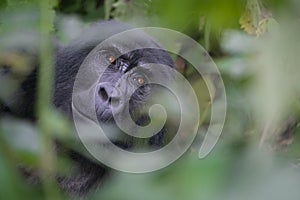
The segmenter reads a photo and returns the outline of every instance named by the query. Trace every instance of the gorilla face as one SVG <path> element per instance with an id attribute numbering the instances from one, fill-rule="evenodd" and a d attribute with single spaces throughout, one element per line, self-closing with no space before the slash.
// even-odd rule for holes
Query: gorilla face
<path id="1" fill-rule="evenodd" d="M 73 108 L 86 118 L 99 123 L 102 129 L 108 126 L 104 132 L 109 134 L 111 141 L 121 147 L 127 148 L 134 138 L 129 136 L 122 131 L 116 123 L 116 116 L 120 122 L 130 117 L 134 123 L 133 125 L 144 126 L 148 125 L 151 121 L 148 113 L 150 108 L 161 94 L 162 90 L 167 90 L 153 83 L 155 76 L 155 80 L 174 80 L 169 71 L 164 69 L 166 66 L 173 68 L 173 62 L 169 54 L 158 45 L 154 40 L 144 33 L 138 32 L 134 35 L 128 34 L 123 37 L 105 41 L 96 46 L 85 59 L 78 73 L 77 82 L 75 81 L 74 88 L 81 87 L 73 100 Z M 146 141 L 152 144 L 158 145 L 162 144 L 161 139 L 164 131 L 163 129 Z M 159 67 L 163 65 L 162 70 L 154 70 L 153 64 Z M 135 134 L 135 130 L 130 128 L 129 131 Z M 156 102 L 164 106 L 162 101 Z M 126 115 L 128 112 L 130 116 Z"/>
<path id="2" fill-rule="evenodd" d="M 129 109 L 130 114 L 136 123 L 141 123 L 141 117 L 146 121 L 145 116 L 141 114 L 148 102 L 148 104 L 155 89 L 155 85 L 148 84 L 151 79 L 159 74 L 154 74 L 150 67 L 144 64 L 150 63 L 163 64 L 172 67 L 173 63 L 168 54 L 164 50 L 147 48 L 149 49 L 139 49 L 122 55 L 116 58 L 114 52 L 105 52 L 105 57 L 110 63 L 100 78 L 97 87 L 95 97 L 95 107 L 98 120 L 105 123 L 109 122 L 113 122 L 112 107 L 116 112 L 121 112 L 125 109 Z M 126 73 L 126 79 L 118 84 L 118 80 Z M 125 106 L 126 101 L 129 101 L 129 108 Z M 171 78 L 166 75 L 162 78 Z M 128 95 L 133 92 L 132 96 Z"/>

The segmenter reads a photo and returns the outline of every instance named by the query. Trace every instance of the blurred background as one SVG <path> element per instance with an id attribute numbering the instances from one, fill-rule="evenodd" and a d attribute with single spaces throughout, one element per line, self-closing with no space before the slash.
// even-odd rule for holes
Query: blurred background
<path id="1" fill-rule="evenodd" d="M 84 198 L 87 199 L 131 199 L 159 199 L 170 200 L 189 199 L 222 200 L 259 199 L 269 200 L 284 199 L 300 199 L 300 83 L 300 66 L 300 0 L 190 0 L 186 1 L 174 0 L 58 0 L 0 0 L 0 101 L 5 101 L 16 89 L 37 63 L 45 66 L 41 75 L 43 81 L 39 86 L 38 112 L 40 119 L 38 123 L 10 116 L 0 116 L 0 199 L 14 200 L 23 199 L 67 199 L 57 188 L 54 182 L 48 181 L 40 185 L 32 185 L 23 180 L 18 171 L 19 165 L 37 169 L 46 174 L 67 173 L 69 161 L 55 156 L 51 149 L 52 138 L 60 138 L 68 143 L 72 143 L 68 136 L 73 132 L 70 124 L 61 114 L 51 107 L 50 101 L 52 73 L 51 69 L 53 46 L 58 43 L 66 44 L 80 34 L 83 28 L 96 21 L 114 19 L 131 24 L 136 27 L 155 26 L 168 28 L 179 31 L 191 37 L 205 48 L 213 59 L 221 73 L 225 85 L 228 105 L 225 126 L 220 139 L 213 151 L 204 159 L 198 159 L 198 152 L 203 136 L 199 136 L 193 145 L 183 157 L 165 169 L 147 174 L 138 175 L 114 172 L 101 188 Z M 207 89 L 201 77 L 197 75 L 195 69 L 179 57 L 174 57 L 176 68 L 191 82 L 201 103 L 202 115 L 200 121 L 201 126 L 208 126 L 209 113 L 211 100 L 207 94 Z M 9 77 L 3 75 L 10 71 Z"/>

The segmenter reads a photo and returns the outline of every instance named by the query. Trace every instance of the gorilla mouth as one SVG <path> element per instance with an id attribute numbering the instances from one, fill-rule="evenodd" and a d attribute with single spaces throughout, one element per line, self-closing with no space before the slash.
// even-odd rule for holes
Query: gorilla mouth
<path id="1" fill-rule="evenodd" d="M 130 138 L 124 138 L 123 135 L 124 134 L 118 127 L 114 121 L 113 116 L 111 113 L 110 109 L 105 109 L 100 117 L 97 113 L 98 122 L 85 112 L 79 109 L 74 105 L 73 106 L 73 112 L 76 112 L 76 115 L 80 115 L 80 118 L 84 119 L 83 120 L 83 122 L 87 122 L 89 123 L 91 122 L 98 125 L 102 124 L 101 128 L 104 132 L 105 133 L 111 133 L 108 135 L 106 135 L 110 140 L 112 143 L 125 150 L 125 149 L 129 149 L 132 145 L 132 139 Z M 100 141 L 95 143 L 102 145 L 106 145 L 102 142 Z M 95 140 L 94 140 L 90 142 L 95 142 Z"/>
<path id="2" fill-rule="evenodd" d="M 101 109 L 101 110 L 96 108 L 96 114 L 98 121 L 99 122 L 103 123 L 107 124 L 105 123 L 110 123 L 114 122 L 114 117 L 110 108 Z"/>
<path id="3" fill-rule="evenodd" d="M 84 118 L 97 123 L 97 121 L 103 123 L 112 123 L 114 120 L 112 112 L 110 108 L 104 108 L 98 109 L 96 106 L 95 110 L 90 112 L 87 111 L 89 110 L 84 110 L 80 109 L 75 105 L 73 103 L 73 109 L 83 117 L 85 117 Z M 96 114 L 93 117 L 93 112 Z"/>

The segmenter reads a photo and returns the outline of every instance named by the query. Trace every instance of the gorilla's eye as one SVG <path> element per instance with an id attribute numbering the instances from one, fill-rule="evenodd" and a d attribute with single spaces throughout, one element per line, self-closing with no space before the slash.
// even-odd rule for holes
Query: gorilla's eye
<path id="1" fill-rule="evenodd" d="M 145 83 L 145 79 L 142 77 L 134 77 L 133 80 L 139 85 L 144 85 Z"/>
<path id="2" fill-rule="evenodd" d="M 109 55 L 107 58 L 107 59 L 111 64 L 115 62 L 116 60 L 116 59 L 113 55 Z"/>

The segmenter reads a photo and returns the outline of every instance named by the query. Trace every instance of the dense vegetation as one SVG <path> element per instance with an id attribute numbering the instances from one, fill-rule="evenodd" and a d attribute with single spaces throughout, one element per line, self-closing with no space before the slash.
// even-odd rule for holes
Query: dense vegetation
<path id="1" fill-rule="evenodd" d="M 141 175 L 136 175 L 116 172 L 96 193 L 85 198 L 90 199 L 162 199 L 166 200 L 187 199 L 262 199 L 266 200 L 285 199 L 299 199 L 300 171 L 300 122 L 300 87 L 298 81 L 300 77 L 300 39 L 300 2 L 296 0 L 191 0 L 187 1 L 173 0 L 62 0 L 58 1 L 44 0 L 0 0 L 0 74 L 4 74 L 6 70 L 11 70 L 14 81 L 0 77 L 0 100 L 6 99 L 36 63 L 40 64 L 39 76 L 38 99 L 36 110 L 39 119 L 36 124 L 31 121 L 6 116 L 0 118 L 0 199 L 14 200 L 23 199 L 63 199 L 64 195 L 58 190 L 52 175 L 58 173 L 67 173 L 68 161 L 54 155 L 52 138 L 60 138 L 68 143 L 74 143 L 70 138 L 72 130 L 68 121 L 52 107 L 50 102 L 52 79 L 52 58 L 54 36 L 60 43 L 66 43 L 77 36 L 84 27 L 97 20 L 110 19 L 120 20 L 138 27 L 155 26 L 173 29 L 189 35 L 206 49 L 212 57 L 220 70 L 225 85 L 228 105 L 226 122 L 221 138 L 211 154 L 203 160 L 198 159 L 197 155 L 202 136 L 198 137 L 194 144 L 184 156 L 170 166 L 160 171 Z M 195 70 L 188 64 L 176 59 L 176 66 L 191 82 L 198 94 L 204 99 L 202 91 L 204 87 L 201 77 L 194 78 Z M 42 176 L 42 184 L 36 185 L 27 184 L 18 173 L 20 164 L 37 169 Z M 10 49 L 21 48 L 26 50 L 21 54 L 11 53 Z M 203 115 L 200 123 L 205 126 L 209 115 Z M 204 111 L 209 109 L 210 104 L 205 102 L 200 106 Z"/>

